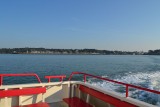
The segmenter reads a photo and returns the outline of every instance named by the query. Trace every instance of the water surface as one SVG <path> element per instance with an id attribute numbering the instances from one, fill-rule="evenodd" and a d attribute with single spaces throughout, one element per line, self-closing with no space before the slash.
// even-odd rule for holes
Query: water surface
<path id="1" fill-rule="evenodd" d="M 4 54 L 0 54 L 0 73 L 37 73 L 43 82 L 44 82 L 48 81 L 43 77 L 46 75 L 58 75 L 65 74 L 69 76 L 71 72 L 76 71 L 80 71 L 100 76 L 105 77 L 119 81 L 130 83 L 144 87 L 156 90 L 160 90 L 160 56 L 156 56 L 132 55 L 81 55 L 38 55 Z M 149 102 L 153 104 L 158 104 L 158 98 L 159 96 L 141 91 L 139 91 L 132 89 L 130 92 L 130 96 L 141 100 Z M 116 84 L 112 84 L 107 82 L 98 80 L 91 78 L 87 78 L 87 81 L 93 84 L 103 88 L 107 90 L 113 90 L 124 94 L 126 89 L 121 86 L 117 86 Z M 23 83 L 37 82 L 35 78 L 31 77 L 18 77 L 14 78 L 8 77 L 10 78 L 4 78 L 4 84 Z M 79 80 L 82 80 L 81 76 L 77 76 L 73 79 Z"/>

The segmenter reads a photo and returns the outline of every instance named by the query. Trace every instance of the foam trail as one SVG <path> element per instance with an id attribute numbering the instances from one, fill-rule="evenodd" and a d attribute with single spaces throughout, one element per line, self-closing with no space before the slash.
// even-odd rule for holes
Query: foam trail
<path id="1" fill-rule="evenodd" d="M 140 72 L 135 74 L 133 73 L 127 73 L 126 76 L 117 76 L 114 80 L 123 82 L 132 84 L 140 86 L 151 89 L 155 90 L 160 91 L 160 72 L 158 71 L 156 72 L 146 73 Z M 150 93 L 145 91 L 133 89 L 130 89 L 129 93 L 130 97 L 132 97 L 149 103 L 160 106 L 160 94 L 159 96 L 156 94 Z M 89 82 L 93 85 L 98 86 L 105 89 L 106 90 L 110 90 L 118 92 L 122 94 L 125 94 L 125 87 L 123 87 L 119 85 L 112 83 L 104 81 L 96 81 L 93 79 L 89 79 Z M 104 76 L 102 77 L 106 77 L 108 76 Z"/>

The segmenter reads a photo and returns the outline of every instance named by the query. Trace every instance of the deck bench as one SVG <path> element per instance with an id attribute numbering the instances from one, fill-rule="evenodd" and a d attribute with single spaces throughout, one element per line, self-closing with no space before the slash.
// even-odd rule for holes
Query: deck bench
<path id="1" fill-rule="evenodd" d="M 9 97 L 21 96 L 30 95 L 34 95 L 42 93 L 45 93 L 46 92 L 46 88 L 44 87 L 37 87 L 35 88 L 28 88 L 20 89 L 6 90 L 0 90 L 0 98 Z M 49 104 L 48 104 L 45 102 L 40 102 L 40 103 L 25 105 L 15 106 L 18 107 L 50 107 Z"/>
<path id="2" fill-rule="evenodd" d="M 89 95 L 94 96 L 94 97 L 99 99 L 116 107 L 136 107 L 135 105 L 128 103 L 129 102 L 122 101 L 119 99 L 103 93 L 88 87 L 84 86 L 85 85 L 80 85 L 79 88 L 79 90 Z M 74 98 L 66 98 L 62 100 L 67 103 L 69 106 L 70 107 L 94 107 L 89 104 L 85 102 L 81 99 L 76 97 L 72 97 Z M 81 103 L 82 102 L 84 103 Z"/>

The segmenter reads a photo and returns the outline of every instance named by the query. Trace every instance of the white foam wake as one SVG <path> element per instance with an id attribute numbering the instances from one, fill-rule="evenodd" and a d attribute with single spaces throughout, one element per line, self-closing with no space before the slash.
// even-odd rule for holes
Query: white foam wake
<path id="1" fill-rule="evenodd" d="M 145 73 L 141 72 L 137 73 L 128 73 L 124 75 L 126 76 L 118 76 L 118 74 L 114 80 L 119 81 L 126 83 L 132 84 L 147 88 L 155 90 L 160 91 L 160 73 L 158 70 L 157 72 Z M 160 94 L 159 96 L 156 94 L 150 93 L 145 91 L 133 89 L 130 88 L 129 94 L 131 98 L 132 97 L 155 105 L 159 105 L 160 107 Z M 125 87 L 123 87 L 123 86 L 108 82 L 104 81 L 96 81 L 93 79 L 89 79 L 89 82 L 94 85 L 105 89 L 106 90 L 110 90 L 118 92 L 122 94 L 125 94 Z M 104 76 L 102 77 L 106 77 L 108 76 Z"/>

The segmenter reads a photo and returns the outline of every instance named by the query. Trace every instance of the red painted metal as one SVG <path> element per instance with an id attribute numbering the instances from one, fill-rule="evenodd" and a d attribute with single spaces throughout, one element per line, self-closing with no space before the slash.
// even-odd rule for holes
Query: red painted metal
<path id="1" fill-rule="evenodd" d="M 40 84 L 41 82 L 41 81 L 37 74 L 34 73 L 30 74 L 26 74 L 28 73 L 24 74 L 0 74 L 0 87 L 3 83 L 3 77 L 7 77 L 16 76 L 35 76 Z"/>
<path id="2" fill-rule="evenodd" d="M 18 106 L 15 107 L 50 107 L 49 104 L 48 104 L 44 102 L 45 103 L 42 102 L 40 103 L 32 104 L 28 105 Z"/>
<path id="3" fill-rule="evenodd" d="M 128 85 L 126 85 L 126 97 L 128 97 L 128 93 L 129 89 L 128 90 Z"/>
<path id="4" fill-rule="evenodd" d="M 66 75 L 59 75 L 55 76 L 45 76 L 46 80 L 47 78 L 49 83 L 52 78 L 57 78 L 61 81 L 63 81 L 64 78 L 66 78 Z"/>
<path id="5" fill-rule="evenodd" d="M 3 79 L 1 75 L 0 76 L 0 87 L 2 84 Z"/>
<path id="6" fill-rule="evenodd" d="M 46 88 L 44 87 L 39 87 L 37 88 L 28 88 L 20 89 L 6 90 L 0 90 L 0 98 L 6 97 L 10 97 L 24 95 L 32 95 L 41 93 L 45 93 L 46 92 Z"/>
<path id="7" fill-rule="evenodd" d="M 108 95 L 98 91 L 91 88 L 85 87 L 87 86 L 80 85 L 79 89 L 83 92 L 93 96 L 99 99 L 111 104 L 115 106 L 116 107 L 136 107 L 136 106 L 127 102 L 123 101 L 122 101 L 119 99 Z"/>
<path id="8" fill-rule="evenodd" d="M 76 74 L 80 74 L 92 77 L 102 80 L 103 80 L 115 83 L 126 86 L 126 97 L 128 97 L 128 89 L 129 87 L 134 88 L 141 90 L 147 91 L 150 92 L 157 94 L 160 94 L 160 91 L 153 90 L 149 89 L 134 85 L 121 82 L 113 80 L 106 78 L 105 78 L 98 76 L 93 75 L 81 72 L 72 72 L 69 78 L 69 82 L 71 80 L 72 76 Z"/>
<path id="9" fill-rule="evenodd" d="M 84 75 L 84 82 L 86 82 L 86 75 Z"/>
<path id="10" fill-rule="evenodd" d="M 94 107 L 84 101 L 76 97 L 71 97 L 73 98 L 66 98 L 62 100 L 67 103 L 69 106 L 70 107 Z"/>

